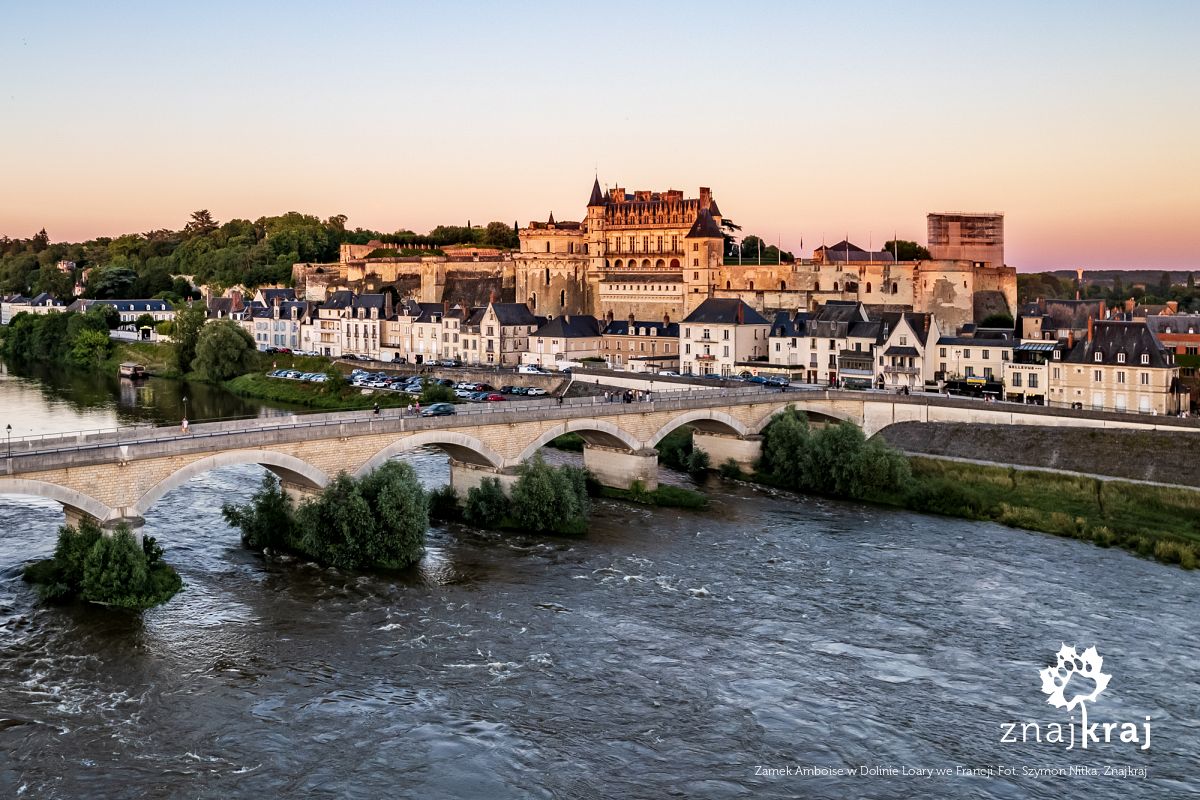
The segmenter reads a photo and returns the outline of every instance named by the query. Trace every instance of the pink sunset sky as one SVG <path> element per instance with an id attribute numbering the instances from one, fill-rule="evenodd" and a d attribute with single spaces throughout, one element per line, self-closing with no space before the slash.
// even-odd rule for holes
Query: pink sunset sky
<path id="1" fill-rule="evenodd" d="M 800 253 L 847 236 L 864 247 L 898 236 L 924 242 L 927 211 L 999 211 L 1006 214 L 1007 262 L 1019 268 L 1200 268 L 1193 239 L 1200 225 L 1199 56 L 1192 40 L 1200 24 L 1196 3 L 1013 3 L 975 8 L 973 4 L 868 2 L 836 4 L 775 3 L 660 5 L 612 2 L 595 11 L 559 4 L 298 4 L 288 9 L 216 3 L 184 9 L 23 4 L 4 11 L 0 31 L 3 119 L 0 129 L 0 234 L 25 238 L 44 226 L 56 242 L 184 225 L 191 210 L 208 208 L 218 220 L 300 211 L 323 216 L 345 213 L 352 228 L 429 230 L 433 225 L 581 218 L 595 169 L 603 184 L 631 189 L 712 188 L 723 212 L 745 229 Z"/>

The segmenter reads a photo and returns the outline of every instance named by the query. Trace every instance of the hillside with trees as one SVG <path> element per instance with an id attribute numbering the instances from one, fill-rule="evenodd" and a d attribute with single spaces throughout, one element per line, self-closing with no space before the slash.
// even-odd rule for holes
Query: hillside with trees
<path id="1" fill-rule="evenodd" d="M 359 228 L 347 229 L 347 216 L 337 215 L 325 219 L 296 212 L 250 220 L 236 219 L 221 223 L 204 209 L 194 212 L 181 230 L 162 229 L 73 243 L 52 241 L 44 229 L 26 240 L 0 236 L 0 295 L 49 293 L 63 300 L 73 297 L 76 279 L 88 270 L 82 296 L 96 299 L 159 298 L 179 303 L 193 293 L 187 275 L 195 285 L 211 284 L 222 288 L 238 284 L 250 287 L 289 283 L 294 263 L 338 261 L 340 244 L 379 241 L 390 244 L 433 246 L 464 244 L 506 248 L 517 247 L 516 227 L 499 221 L 483 226 L 438 226 L 424 236 L 405 230 L 390 234 Z M 56 266 L 63 261 L 74 262 L 74 270 L 64 272 Z"/>

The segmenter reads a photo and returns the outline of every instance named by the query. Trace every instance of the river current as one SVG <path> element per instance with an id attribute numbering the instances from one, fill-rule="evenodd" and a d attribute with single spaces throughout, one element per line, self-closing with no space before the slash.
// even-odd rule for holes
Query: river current
<path id="1" fill-rule="evenodd" d="M 208 472 L 162 498 L 145 518 L 186 585 L 170 603 L 136 617 L 83 606 L 43 607 L 19 577 L 22 563 L 50 554 L 62 514 L 55 502 L 0 495 L 0 796 L 41 798 L 257 797 L 688 798 L 770 797 L 1169 798 L 1195 793 L 1200 739 L 1197 575 L 1128 555 L 1042 534 L 710 482 L 714 508 L 701 514 L 597 501 L 589 534 L 579 539 L 502 535 L 456 526 L 432 528 L 420 567 L 399 575 L 357 575 L 248 553 L 219 515 L 222 502 L 247 500 L 263 474 L 257 466 Z M 1047 703 L 1039 675 L 1062 644 L 1097 647 L 1112 682 L 1088 708 L 1090 721 L 1150 723 L 1150 748 L 1114 741 L 1066 751 L 1062 743 L 1001 741 L 1008 722 L 1068 723 L 1068 713 Z M 172 419 L 176 408 L 139 405 L 137 392 L 79 397 L 70 386 L 0 375 L 0 425 L 17 416 L 21 433 L 98 427 L 138 419 Z M 448 481 L 447 459 L 435 450 L 408 457 L 429 487 Z M 239 405 L 237 414 L 271 411 Z"/>

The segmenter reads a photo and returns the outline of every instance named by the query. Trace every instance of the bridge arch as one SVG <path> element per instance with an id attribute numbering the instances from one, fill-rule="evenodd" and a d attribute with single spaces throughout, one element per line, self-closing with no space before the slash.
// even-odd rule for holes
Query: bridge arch
<path id="1" fill-rule="evenodd" d="M 768 414 L 757 424 L 752 427 L 751 433 L 760 434 L 779 415 L 791 409 L 806 415 L 810 422 L 847 422 L 861 428 L 863 422 L 843 412 L 826 406 L 814 405 L 809 405 L 793 402 L 775 409 Z"/>
<path id="2" fill-rule="evenodd" d="M 571 419 L 544 432 L 526 447 L 511 466 L 523 463 L 534 456 L 537 450 L 556 438 L 567 433 L 577 433 L 590 445 L 628 450 L 636 453 L 641 447 L 639 440 L 613 423 L 604 420 L 586 419 Z"/>
<path id="3" fill-rule="evenodd" d="M 503 466 L 504 459 L 490 447 L 475 437 L 457 431 L 427 430 L 395 441 L 380 450 L 359 468 L 355 475 L 364 476 L 385 463 L 394 456 L 424 446 L 437 446 L 457 461 L 471 464 L 499 468 Z"/>
<path id="4" fill-rule="evenodd" d="M 15 478 L 0 478 L 0 494 L 30 495 L 57 501 L 70 511 L 76 511 L 102 521 L 111 517 L 114 513 L 106 505 L 79 491 L 53 483 L 38 480 Z"/>
<path id="5" fill-rule="evenodd" d="M 745 436 L 754 432 L 741 422 L 727 413 L 710 409 L 700 409 L 686 412 L 674 418 L 660 428 L 646 443 L 648 447 L 653 447 L 665 437 L 676 429 L 684 425 L 689 425 L 704 432 L 712 433 L 731 434 L 739 436 Z"/>
<path id="6" fill-rule="evenodd" d="M 321 470 L 294 456 L 274 450 L 247 449 L 222 452 L 195 461 L 172 473 L 142 495 L 136 502 L 132 510 L 133 515 L 143 516 L 155 502 L 171 490 L 180 486 L 196 476 L 220 467 L 248 464 L 258 464 L 272 471 L 283 481 L 317 490 L 328 484 L 329 476 Z"/>

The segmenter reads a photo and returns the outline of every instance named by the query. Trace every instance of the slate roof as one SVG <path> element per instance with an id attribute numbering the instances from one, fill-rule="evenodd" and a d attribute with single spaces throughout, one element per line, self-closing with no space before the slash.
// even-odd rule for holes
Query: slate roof
<path id="1" fill-rule="evenodd" d="M 894 346 L 886 349 L 883 355 L 886 356 L 911 356 L 913 357 L 920 356 L 916 348 L 907 346 Z"/>
<path id="2" fill-rule="evenodd" d="M 605 197 L 601 190 L 597 176 L 594 181 L 590 197 L 588 203 L 589 207 L 605 205 Z"/>
<path id="3" fill-rule="evenodd" d="M 261 290 L 264 300 L 267 305 L 271 305 L 278 298 L 281 302 L 288 301 L 296 301 L 295 289 L 291 288 L 269 288 Z"/>
<path id="4" fill-rule="evenodd" d="M 700 304 L 683 322 L 697 324 L 730 324 L 769 325 L 770 323 L 751 307 L 741 300 L 736 298 L 709 298 Z M 741 311 L 741 317 L 739 321 L 739 307 Z"/>
<path id="5" fill-rule="evenodd" d="M 1145 322 L 1150 329 L 1155 335 L 1200 334 L 1200 314 L 1177 314 L 1168 316 L 1158 316 L 1147 318 Z"/>
<path id="6" fill-rule="evenodd" d="M 330 293 L 322 307 L 326 309 L 331 309 L 335 310 L 352 307 L 354 300 L 354 292 L 347 290 L 341 290 Z"/>
<path id="7" fill-rule="evenodd" d="M 902 319 L 906 320 L 921 344 L 925 345 L 928 335 L 927 320 L 931 323 L 930 315 L 925 313 L 909 312 L 887 312 L 880 315 L 881 328 L 878 343 L 883 343 L 897 327 Z"/>
<path id="8" fill-rule="evenodd" d="M 1013 347 L 1014 343 L 1011 338 L 972 337 L 952 336 L 941 336 L 936 343 L 939 345 L 956 345 L 1000 348 L 1000 349 Z"/>
<path id="9" fill-rule="evenodd" d="M 1168 368 L 1174 366 L 1173 356 L 1168 349 L 1163 347 L 1145 322 L 1095 321 L 1091 340 L 1082 337 L 1063 359 L 1069 363 L 1115 365 L 1138 367 Z M 1149 355 L 1149 364 L 1142 364 L 1141 358 L 1142 354 Z M 1126 356 L 1123 363 L 1119 362 L 1117 356 L 1122 353 Z M 1095 353 L 1101 353 L 1101 359 L 1096 362 Z"/>
<path id="10" fill-rule="evenodd" d="M 35 296 L 29 301 L 31 305 L 38 306 L 44 306 L 48 303 L 53 306 L 62 306 L 66 304 L 51 295 L 48 293 L 44 292 Z"/>
<path id="11" fill-rule="evenodd" d="M 635 320 L 632 324 L 633 331 L 630 333 L 630 324 L 628 319 L 611 321 L 603 328 L 603 334 L 620 336 L 635 335 L 643 335 L 637 331 L 642 328 L 646 329 L 645 336 L 654 336 L 674 338 L 679 338 L 679 324 L 674 322 L 664 325 L 661 320 L 652 322 Z"/>
<path id="12" fill-rule="evenodd" d="M 866 251 L 848 241 L 844 240 L 836 244 L 817 248 L 817 252 L 822 252 L 826 261 L 835 262 L 861 262 L 865 261 L 880 262 L 891 262 L 895 260 L 893 254 L 887 251 Z"/>
<path id="13" fill-rule="evenodd" d="M 713 217 L 712 213 L 707 209 L 701 209 L 698 214 L 696 219 L 685 238 L 724 238 Z"/>
<path id="14" fill-rule="evenodd" d="M 592 338 L 600 336 L 600 324 L 594 316 L 588 315 L 573 315 L 560 315 L 547 321 L 536 330 L 533 335 L 540 337 L 561 339 Z"/>
<path id="15" fill-rule="evenodd" d="M 529 309 L 525 303 L 492 303 L 492 307 L 501 325 L 507 326 L 518 325 L 537 325 L 539 320 Z"/>
<path id="16" fill-rule="evenodd" d="M 769 336 L 789 338 L 805 336 L 806 327 L 809 317 L 808 312 L 800 312 L 794 315 L 786 311 L 778 311 L 775 316 Z"/>
<path id="17" fill-rule="evenodd" d="M 126 300 L 85 300 L 85 309 L 98 304 L 111 306 L 121 312 L 129 313 L 138 312 L 162 312 L 171 310 L 170 304 L 163 300 L 155 299 L 130 299 Z"/>

